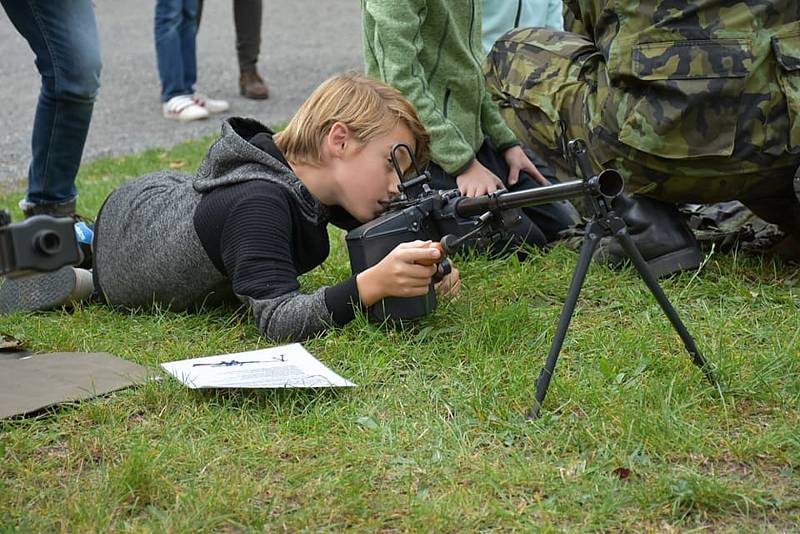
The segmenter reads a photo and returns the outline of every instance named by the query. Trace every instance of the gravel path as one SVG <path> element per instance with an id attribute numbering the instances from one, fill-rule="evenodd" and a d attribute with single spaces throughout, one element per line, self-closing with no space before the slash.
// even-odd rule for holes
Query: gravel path
<path id="1" fill-rule="evenodd" d="M 239 96 L 232 2 L 207 0 L 198 37 L 199 91 L 231 102 L 230 114 L 254 117 L 268 124 L 286 121 L 315 86 L 333 73 L 349 70 L 362 70 L 359 4 L 351 0 L 264 0 L 262 47 L 259 68 L 270 86 L 271 98 L 265 101 L 250 101 Z M 96 0 L 103 59 L 102 86 L 96 103 L 83 161 L 105 156 L 130 154 L 152 147 L 169 146 L 218 131 L 219 118 L 185 124 L 167 120 L 161 117 L 153 37 L 154 1 L 130 0 Z M 22 189 L 30 158 L 30 138 L 34 111 L 39 89 L 39 77 L 33 62 L 34 56 L 24 39 L 16 32 L 4 12 L 0 10 L 0 93 L 4 97 L 0 112 L 0 191 Z"/>

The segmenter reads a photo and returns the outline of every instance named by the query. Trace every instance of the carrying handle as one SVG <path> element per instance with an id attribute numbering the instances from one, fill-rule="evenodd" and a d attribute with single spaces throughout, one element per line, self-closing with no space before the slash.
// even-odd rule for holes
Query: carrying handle
<path id="1" fill-rule="evenodd" d="M 414 156 L 414 152 L 407 143 L 397 143 L 392 146 L 390 156 L 391 162 L 398 177 L 400 182 L 399 188 L 400 192 L 405 194 L 408 190 L 416 186 L 430 181 L 430 172 L 421 170 Z M 409 155 L 414 171 L 414 177 L 404 181 L 404 174 L 397 157 L 398 150 L 403 150 Z"/>

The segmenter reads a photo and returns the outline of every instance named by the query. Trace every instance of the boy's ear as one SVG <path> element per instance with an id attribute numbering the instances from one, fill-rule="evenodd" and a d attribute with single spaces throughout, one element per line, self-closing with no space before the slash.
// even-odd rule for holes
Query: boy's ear
<path id="1" fill-rule="evenodd" d="M 339 156 L 343 155 L 348 144 L 351 140 L 351 133 L 349 127 L 345 124 L 339 121 L 337 121 L 332 125 L 326 138 L 326 140 L 330 154 L 335 156 Z"/>

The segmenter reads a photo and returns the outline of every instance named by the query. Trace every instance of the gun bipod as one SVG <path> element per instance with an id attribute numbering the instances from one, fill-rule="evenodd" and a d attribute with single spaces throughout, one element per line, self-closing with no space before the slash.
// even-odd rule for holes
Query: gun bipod
<path id="1" fill-rule="evenodd" d="M 694 364 L 698 366 L 712 385 L 718 387 L 717 378 L 700 352 L 693 338 L 657 281 L 629 234 L 624 220 L 612 211 L 608 211 L 594 204 L 595 214 L 587 225 L 578 260 L 559 319 L 558 324 L 546 362 L 539 375 L 536 382 L 535 402 L 527 415 L 528 419 L 537 419 L 545 397 L 587 272 L 594 253 L 603 237 L 610 236 L 618 241 L 680 337 Z"/>

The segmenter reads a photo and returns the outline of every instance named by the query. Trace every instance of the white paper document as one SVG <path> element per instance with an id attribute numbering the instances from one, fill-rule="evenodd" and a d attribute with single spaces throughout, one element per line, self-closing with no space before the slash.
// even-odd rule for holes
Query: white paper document
<path id="1" fill-rule="evenodd" d="M 299 343 L 253 351 L 196 358 L 160 364 L 165 370 L 190 388 L 310 388 L 333 387 L 352 387 L 356 385 L 331 370 L 314 357 Z"/>

